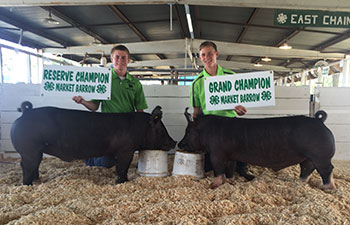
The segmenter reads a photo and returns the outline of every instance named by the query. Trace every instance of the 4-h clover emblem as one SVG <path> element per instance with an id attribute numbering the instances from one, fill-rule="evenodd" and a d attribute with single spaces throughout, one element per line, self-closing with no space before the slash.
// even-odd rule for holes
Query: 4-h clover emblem
<path id="1" fill-rule="evenodd" d="M 283 24 L 286 23 L 287 19 L 287 15 L 282 13 L 279 13 L 277 16 L 277 21 L 279 24 Z"/>

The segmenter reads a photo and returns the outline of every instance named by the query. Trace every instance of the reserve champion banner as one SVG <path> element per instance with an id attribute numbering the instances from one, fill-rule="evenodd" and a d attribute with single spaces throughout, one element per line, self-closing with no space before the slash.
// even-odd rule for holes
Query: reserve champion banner
<path id="1" fill-rule="evenodd" d="M 43 75 L 41 87 L 41 96 L 62 96 L 66 97 L 81 96 L 87 99 L 110 99 L 111 88 L 112 72 L 111 68 L 93 67 L 62 66 L 56 65 L 45 65 L 43 69 Z"/>
<path id="2" fill-rule="evenodd" d="M 261 72 L 239 73 L 237 74 L 221 76 L 206 77 L 204 81 L 205 90 L 206 108 L 207 111 L 217 110 L 234 109 L 235 106 L 240 105 L 245 106 L 246 108 L 270 106 L 275 106 L 275 97 L 274 86 L 273 71 L 263 71 Z"/>

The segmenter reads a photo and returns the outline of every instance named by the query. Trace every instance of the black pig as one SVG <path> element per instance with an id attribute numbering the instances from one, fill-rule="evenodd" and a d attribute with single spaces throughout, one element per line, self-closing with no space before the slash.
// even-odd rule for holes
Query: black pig
<path id="1" fill-rule="evenodd" d="M 224 181 L 225 168 L 231 163 L 236 161 L 240 161 L 259 166 L 271 168 L 276 171 L 299 163 L 301 168 L 300 178 L 307 182 L 309 176 L 315 168 L 321 176 L 325 188 L 331 189 L 335 188 L 332 176 L 333 165 L 331 163 L 331 159 L 335 152 L 335 143 L 333 134 L 324 124 L 327 114 L 323 111 L 318 111 L 315 115 L 316 119 L 304 116 L 296 116 L 256 119 L 232 118 L 210 115 L 202 116 L 193 121 L 186 108 L 185 114 L 188 124 L 184 138 L 178 144 L 179 148 L 183 148 L 192 151 L 197 151 L 201 149 L 209 153 L 215 176 L 210 188 L 215 188 L 221 185 Z"/>
<path id="2" fill-rule="evenodd" d="M 53 107 L 44 107 L 33 109 L 31 102 L 23 102 L 19 111 L 23 112 L 22 116 L 13 123 L 11 130 L 11 137 L 12 143 L 17 152 L 21 155 L 21 165 L 23 173 L 23 185 L 31 185 L 33 181 L 39 178 L 39 167 L 44 153 L 55 156 L 65 161 L 69 161 L 109 155 L 114 156 L 116 160 L 117 183 L 122 183 L 127 181 L 127 173 L 134 154 L 135 150 L 156 149 L 160 149 L 168 151 L 176 146 L 176 142 L 170 137 L 164 125 L 161 120 L 162 116 L 161 106 L 154 107 L 152 114 L 139 112 L 131 113 L 102 113 L 65 109 Z"/>

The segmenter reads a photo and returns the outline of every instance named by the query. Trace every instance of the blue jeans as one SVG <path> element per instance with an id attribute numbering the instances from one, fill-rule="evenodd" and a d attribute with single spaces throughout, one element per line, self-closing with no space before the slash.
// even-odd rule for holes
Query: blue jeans
<path id="1" fill-rule="evenodd" d="M 101 157 L 97 157 L 91 158 L 84 160 L 85 164 L 88 166 L 98 166 L 103 167 L 110 168 L 116 165 L 116 163 L 115 159 L 111 156 L 103 156 Z"/>

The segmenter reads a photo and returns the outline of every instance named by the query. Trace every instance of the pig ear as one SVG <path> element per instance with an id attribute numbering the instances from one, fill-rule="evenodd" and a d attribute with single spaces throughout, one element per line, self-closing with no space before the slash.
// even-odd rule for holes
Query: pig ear
<path id="1" fill-rule="evenodd" d="M 162 113 L 161 108 L 160 106 L 156 106 L 152 112 L 151 114 L 153 121 L 157 121 L 161 119 L 162 117 Z"/>
<path id="2" fill-rule="evenodd" d="M 192 123 L 193 121 L 193 120 L 190 113 L 188 113 L 188 111 L 189 107 L 186 107 L 185 112 L 184 114 L 186 118 L 188 123 Z"/>

